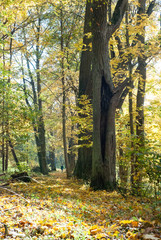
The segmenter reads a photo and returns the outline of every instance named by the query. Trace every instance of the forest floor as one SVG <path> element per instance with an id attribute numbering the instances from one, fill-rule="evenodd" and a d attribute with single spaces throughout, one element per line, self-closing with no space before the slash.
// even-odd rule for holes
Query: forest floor
<path id="1" fill-rule="evenodd" d="M 0 239 L 43 239 L 41 240 L 50 239 L 104 239 L 108 240 L 115 239 L 146 239 L 157 240 L 161 239 L 161 224 L 159 219 L 161 219 L 159 206 L 155 206 L 155 203 L 146 198 L 142 199 L 130 196 L 124 197 L 120 194 L 116 192 L 109 193 L 105 191 L 92 191 L 89 186 L 80 181 L 73 179 L 66 179 L 65 173 L 55 172 L 47 176 L 34 176 L 32 183 L 17 182 L 11 183 L 7 189 L 0 189 Z"/>

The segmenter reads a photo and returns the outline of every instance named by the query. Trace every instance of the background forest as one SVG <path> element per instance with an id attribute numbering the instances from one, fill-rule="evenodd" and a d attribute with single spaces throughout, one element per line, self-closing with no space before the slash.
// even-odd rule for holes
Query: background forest
<path id="1" fill-rule="evenodd" d="M 161 113 L 160 94 L 161 88 L 160 53 L 161 35 L 160 2 L 141 0 L 124 1 L 83 1 L 69 0 L 53 1 L 5 0 L 0 2 L 0 68 L 1 72 L 0 81 L 0 168 L 0 172 L 31 171 L 39 171 L 44 175 L 65 165 L 67 177 L 73 176 L 91 182 L 91 186 L 95 189 L 104 189 L 111 190 L 117 188 L 124 194 L 128 191 L 138 195 L 152 195 L 158 197 L 160 185 L 161 157 L 160 147 L 161 143 Z M 106 39 L 104 39 L 104 24 L 108 28 Z M 112 131 L 112 138 L 108 137 L 108 133 Z"/>

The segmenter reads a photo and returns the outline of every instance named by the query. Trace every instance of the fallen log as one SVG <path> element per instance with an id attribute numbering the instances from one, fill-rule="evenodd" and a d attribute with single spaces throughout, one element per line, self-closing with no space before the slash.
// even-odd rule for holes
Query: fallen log
<path id="1" fill-rule="evenodd" d="M 15 173 L 11 175 L 12 180 L 14 180 L 26 182 L 31 182 L 31 178 L 29 176 L 27 172 L 23 172 L 19 173 Z"/>
<path id="2" fill-rule="evenodd" d="M 5 176 L 6 174 L 5 173 L 1 173 L 0 176 L 1 178 L 1 176 Z"/>
<path id="3" fill-rule="evenodd" d="M 11 183 L 7 182 L 5 183 L 1 185 L 0 184 L 0 188 L 2 188 L 7 186 Z"/>

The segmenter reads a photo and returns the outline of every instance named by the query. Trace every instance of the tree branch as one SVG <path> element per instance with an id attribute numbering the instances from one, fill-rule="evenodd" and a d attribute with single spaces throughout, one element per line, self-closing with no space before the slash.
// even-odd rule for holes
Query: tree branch
<path id="1" fill-rule="evenodd" d="M 149 17 L 153 11 L 153 9 L 155 6 L 156 0 L 152 0 L 154 1 L 150 2 L 149 6 L 146 13 Z"/>
<path id="2" fill-rule="evenodd" d="M 123 18 L 125 12 L 127 8 L 128 0 L 118 0 L 117 5 L 116 3 L 115 9 L 113 13 L 112 20 L 111 18 L 112 28 L 112 33 L 111 31 L 112 35 L 120 25 Z"/>

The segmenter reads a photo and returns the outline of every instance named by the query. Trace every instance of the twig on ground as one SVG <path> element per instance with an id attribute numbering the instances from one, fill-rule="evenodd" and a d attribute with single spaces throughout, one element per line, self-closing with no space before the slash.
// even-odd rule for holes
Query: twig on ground
<path id="1" fill-rule="evenodd" d="M 29 201 L 20 195 L 13 191 L 7 188 L 1 187 L 0 188 L 1 189 L 2 189 L 10 192 L 16 195 L 24 200 L 29 203 Z"/>

